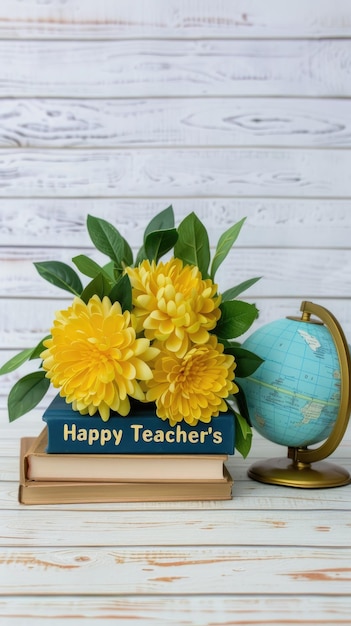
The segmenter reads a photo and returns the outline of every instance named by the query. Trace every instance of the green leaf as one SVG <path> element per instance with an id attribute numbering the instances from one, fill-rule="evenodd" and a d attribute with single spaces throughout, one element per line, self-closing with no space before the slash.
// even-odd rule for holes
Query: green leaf
<path id="1" fill-rule="evenodd" d="M 174 215 L 173 208 L 170 204 L 170 206 L 158 214 L 150 221 L 145 230 L 143 238 L 143 245 L 138 251 L 135 263 L 136 266 L 146 259 L 153 260 L 151 259 L 156 258 L 150 248 L 155 245 L 153 237 L 147 242 L 150 236 L 151 235 L 160 231 L 168 231 L 174 229 Z M 164 254 L 174 246 L 174 242 L 166 251 L 161 254 L 158 254 L 158 258 Z M 149 253 L 146 252 L 146 247 L 149 247 Z"/>
<path id="2" fill-rule="evenodd" d="M 220 338 L 229 339 L 237 337 L 241 335 L 247 331 L 258 316 L 258 311 L 255 305 L 241 301 L 235 300 L 236 301 L 222 302 L 220 306 L 221 312 L 221 316 L 215 328 L 215 334 Z"/>
<path id="3" fill-rule="evenodd" d="M 18 368 L 29 359 L 33 351 L 33 348 L 25 349 L 17 354 L 4 364 L 0 369 L 0 375 L 6 374 L 15 370 Z"/>
<path id="4" fill-rule="evenodd" d="M 225 347 L 225 353 L 233 355 L 235 359 L 237 366 L 235 370 L 235 377 L 243 378 L 249 376 L 254 373 L 259 366 L 263 363 L 263 359 L 258 356 L 252 352 L 240 347 L 233 347 L 235 346 L 229 348 Z"/>
<path id="5" fill-rule="evenodd" d="M 87 226 L 90 237 L 96 248 L 115 262 L 118 268 L 122 268 L 133 263 L 133 256 L 132 251 L 129 245 L 114 226 L 105 220 L 88 215 L 87 222 Z"/>
<path id="6" fill-rule="evenodd" d="M 121 306 L 123 312 L 127 310 L 131 311 L 132 307 L 132 289 L 130 281 L 128 275 L 122 275 L 114 286 L 109 294 L 109 297 L 112 303 L 119 302 Z"/>
<path id="7" fill-rule="evenodd" d="M 213 281 L 217 270 L 228 254 L 236 240 L 244 223 L 246 218 L 243 218 L 242 220 L 232 226 L 226 231 L 221 235 L 218 241 L 215 253 L 211 266 L 211 273 L 210 271 L 211 278 Z"/>
<path id="8" fill-rule="evenodd" d="M 222 302 L 232 300 L 234 299 L 243 292 L 249 288 L 259 280 L 262 278 L 260 277 L 256 277 L 251 279 L 250 279 L 243 282 L 238 285 L 227 290 L 221 294 L 222 296 Z"/>
<path id="9" fill-rule="evenodd" d="M 32 360 L 40 357 L 41 352 L 44 350 L 43 342 L 50 337 L 50 334 L 40 341 L 38 345 L 33 348 L 28 348 L 23 350 L 13 357 L 3 365 L 0 369 L 0 375 L 4 375 L 17 369 L 24 363 L 29 360 Z"/>
<path id="10" fill-rule="evenodd" d="M 45 395 L 50 385 L 50 380 L 45 377 L 45 371 L 37 371 L 22 378 L 17 382 L 11 390 L 8 399 L 9 422 L 11 422 L 18 418 L 35 407 Z"/>
<path id="11" fill-rule="evenodd" d="M 236 424 L 235 433 L 235 447 L 241 455 L 245 458 L 247 457 L 250 451 L 252 442 L 252 431 L 250 426 L 244 417 L 243 417 L 238 413 L 234 411 Z"/>
<path id="12" fill-rule="evenodd" d="M 109 278 L 114 282 L 120 273 L 117 269 L 115 264 L 112 260 L 102 267 L 103 272 L 106 273 Z"/>
<path id="13" fill-rule="evenodd" d="M 91 278 L 95 278 L 99 274 L 104 274 L 106 279 L 109 280 L 109 274 L 93 260 L 85 255 L 82 254 L 72 258 L 72 260 L 78 269 L 85 275 Z"/>
<path id="14" fill-rule="evenodd" d="M 40 358 L 41 353 L 42 353 L 45 348 L 44 344 L 43 346 L 44 341 L 50 338 L 51 336 L 52 335 L 48 335 L 42 339 L 32 351 L 32 353 L 30 356 L 30 360 L 37 359 L 35 358 Z"/>
<path id="15" fill-rule="evenodd" d="M 136 257 L 135 266 L 138 266 L 142 261 L 147 260 L 147 256 L 144 245 L 143 247 L 142 245 L 138 252 Z"/>
<path id="16" fill-rule="evenodd" d="M 246 398 L 244 391 L 241 384 L 237 378 L 235 378 L 235 383 L 238 388 L 238 392 L 230 397 L 237 406 L 241 416 L 245 419 L 249 426 L 252 426 Z"/>
<path id="17" fill-rule="evenodd" d="M 178 233 L 176 229 L 169 229 L 167 230 L 162 230 L 149 233 L 147 236 L 143 247 L 145 251 L 146 256 L 149 261 L 155 260 L 156 263 L 165 254 L 174 247 L 178 239 Z"/>
<path id="18" fill-rule="evenodd" d="M 97 295 L 101 301 L 103 297 L 108 294 L 111 288 L 111 284 L 109 279 L 106 279 L 104 274 L 100 273 L 92 279 L 84 289 L 81 295 L 81 299 L 87 304 L 90 299 L 95 295 Z"/>
<path id="19" fill-rule="evenodd" d="M 65 263 L 57 261 L 42 262 L 36 262 L 34 264 L 39 274 L 46 280 L 52 284 L 73 294 L 79 296 L 83 288 L 82 284 L 79 277 L 73 269 Z"/>
<path id="20" fill-rule="evenodd" d="M 209 241 L 207 231 L 204 226 L 194 213 L 191 213 L 182 221 L 178 228 L 178 233 L 179 237 L 174 249 L 175 257 L 180 258 L 184 264 L 197 265 L 204 279 L 208 277 L 208 270 L 210 259 L 210 252 Z"/>
<path id="21" fill-rule="evenodd" d="M 168 230 L 174 228 L 174 214 L 172 204 L 169 207 L 162 211 L 158 214 L 150 221 L 145 230 L 144 235 L 144 243 L 146 238 L 150 233 L 155 232 L 161 230 Z"/>

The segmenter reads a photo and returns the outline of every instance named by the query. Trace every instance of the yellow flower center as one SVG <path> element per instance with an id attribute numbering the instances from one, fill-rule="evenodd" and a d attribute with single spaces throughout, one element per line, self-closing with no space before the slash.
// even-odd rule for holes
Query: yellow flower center
<path id="1" fill-rule="evenodd" d="M 156 264 L 145 261 L 137 268 L 127 268 L 127 272 L 131 281 L 133 292 L 133 303 L 139 331 L 144 331 L 147 338 L 164 342 L 167 349 L 181 357 L 185 355 L 192 344 L 205 344 L 209 338 L 209 330 L 214 329 L 221 314 L 219 307 L 221 299 L 217 294 L 217 286 L 209 279 L 203 280 L 200 272 L 196 266 L 184 266 L 179 259 L 172 259 L 168 262 Z"/>
<path id="2" fill-rule="evenodd" d="M 183 420 L 192 425 L 196 425 L 199 421 L 208 422 L 222 411 L 227 411 L 228 407 L 225 400 L 231 393 L 236 393 L 238 389 L 234 382 L 234 372 L 236 365 L 233 356 L 224 354 L 222 345 L 218 343 L 216 336 L 210 336 L 208 343 L 198 346 L 194 346 L 182 359 L 159 344 L 160 353 L 155 362 L 153 373 L 153 378 L 145 383 L 148 390 L 145 398 L 156 403 L 158 417 L 168 419 L 172 425 Z"/>

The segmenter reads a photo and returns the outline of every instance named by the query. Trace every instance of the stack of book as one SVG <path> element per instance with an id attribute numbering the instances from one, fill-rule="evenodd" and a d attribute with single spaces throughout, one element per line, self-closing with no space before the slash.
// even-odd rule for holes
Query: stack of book
<path id="1" fill-rule="evenodd" d="M 19 501 L 24 504 L 88 503 L 105 502 L 195 500 L 222 500 L 231 498 L 233 480 L 225 464 L 229 454 L 234 454 L 234 416 L 230 413 L 222 413 L 209 424 L 199 423 L 194 428 L 182 422 L 173 427 L 157 417 L 147 405 L 127 417 L 112 416 L 107 423 L 96 417 L 82 416 L 76 412 L 58 395 L 42 416 L 46 425 L 37 438 L 21 438 L 21 457 Z"/>

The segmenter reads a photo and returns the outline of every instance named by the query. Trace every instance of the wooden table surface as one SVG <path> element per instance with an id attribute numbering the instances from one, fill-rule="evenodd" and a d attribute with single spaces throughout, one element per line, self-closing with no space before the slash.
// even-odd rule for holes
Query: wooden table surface
<path id="1" fill-rule="evenodd" d="M 235 480 L 232 500 L 223 502 L 149 503 L 24 506 L 17 502 L 19 437 L 38 434 L 42 426 L 40 414 L 35 412 L 9 425 L 4 411 L 0 415 L 1 433 L 0 478 L 1 482 L 0 623 L 12 626 L 51 623 L 57 625 L 114 622 L 145 625 L 172 624 L 182 625 L 277 624 L 351 624 L 351 486 L 321 490 L 305 490 L 265 485 L 250 480 L 245 473 L 255 459 L 286 455 L 285 449 L 267 442 L 255 434 L 251 456 L 245 461 L 238 455 L 230 459 L 229 466 Z M 351 470 L 351 437 L 349 431 L 331 460 Z"/>

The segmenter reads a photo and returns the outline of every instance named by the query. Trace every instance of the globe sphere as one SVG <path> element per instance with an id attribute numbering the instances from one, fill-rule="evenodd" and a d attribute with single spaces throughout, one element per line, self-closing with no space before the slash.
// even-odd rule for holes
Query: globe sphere
<path id="1" fill-rule="evenodd" d="M 290 447 L 302 447 L 321 442 L 329 436 L 337 418 L 340 402 L 340 364 L 334 342 L 327 327 L 319 323 L 312 323 L 288 318 L 275 321 L 260 328 L 242 343 L 242 347 L 255 353 L 265 360 L 249 378 L 237 379 L 245 394 L 252 426 L 264 437 L 273 442 Z"/>

